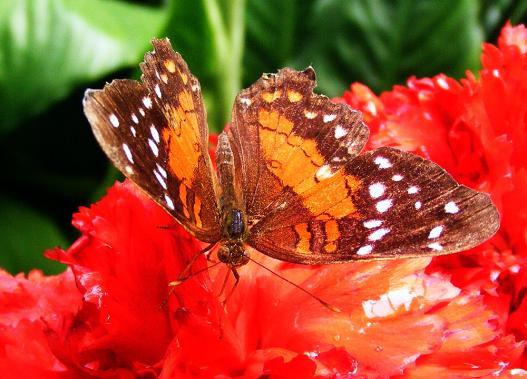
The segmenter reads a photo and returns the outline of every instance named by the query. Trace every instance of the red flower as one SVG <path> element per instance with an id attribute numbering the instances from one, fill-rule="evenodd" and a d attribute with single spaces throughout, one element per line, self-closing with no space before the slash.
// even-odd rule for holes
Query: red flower
<path id="1" fill-rule="evenodd" d="M 363 85 L 355 84 L 342 100 L 363 111 L 373 134 L 369 146 L 392 145 L 427 156 L 441 164 L 464 184 L 490 192 L 504 219 L 501 230 L 493 240 L 469 252 L 445 257 L 321 266 L 304 266 L 281 263 L 255 252 L 252 256 L 264 265 L 343 310 L 337 314 L 294 287 L 251 262 L 241 269 L 241 282 L 224 308 L 218 297 L 228 270 L 221 265 L 195 276 L 177 287 L 165 306 L 169 282 L 176 278 L 201 246 L 131 183 L 115 184 L 100 202 L 75 214 L 73 223 L 83 234 L 68 250 L 54 249 L 46 255 L 70 265 L 70 270 L 59 276 L 47 278 L 35 272 L 27 279 L 0 272 L 0 371 L 3 377 L 64 378 L 257 378 L 446 377 L 506 377 L 526 372 L 524 362 L 527 272 L 526 268 L 527 184 L 527 107 L 523 101 L 527 85 L 526 29 L 505 27 L 498 46 L 484 45 L 483 68 L 478 79 L 470 73 L 460 83 L 443 75 L 428 79 L 409 79 L 407 87 L 398 86 L 378 97 Z M 203 256 L 193 265 L 195 271 L 205 267 L 208 263 Z M 230 275 L 226 289 L 233 285 Z"/>

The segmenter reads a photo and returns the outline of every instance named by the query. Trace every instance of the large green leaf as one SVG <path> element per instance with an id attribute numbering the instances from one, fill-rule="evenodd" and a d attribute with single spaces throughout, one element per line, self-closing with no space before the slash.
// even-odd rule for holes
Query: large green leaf
<path id="1" fill-rule="evenodd" d="M 46 249 L 58 246 L 66 247 L 68 243 L 53 222 L 45 216 L 9 198 L 1 196 L 0 201 L 0 268 L 4 268 L 14 274 L 22 271 L 27 272 L 34 268 L 43 269 L 47 274 L 57 273 L 63 270 L 64 266 L 56 262 L 47 259 L 42 255 Z"/>
<path id="2" fill-rule="evenodd" d="M 317 0 L 314 5 L 309 16 L 309 32 L 302 38 L 300 55 L 294 61 L 296 66 L 303 67 L 310 62 L 317 71 L 321 90 L 333 96 L 340 95 L 352 81 L 362 81 L 377 91 L 388 88 L 395 83 L 404 82 L 409 75 L 428 76 L 442 72 L 456 77 L 463 75 L 464 70 L 478 68 L 480 46 L 482 34 L 478 21 L 478 2 L 470 0 L 427 0 L 417 1 L 403 0 L 394 2 L 390 0 Z"/>
<path id="3" fill-rule="evenodd" d="M 64 97 L 79 83 L 96 79 L 120 67 L 137 64 L 150 39 L 164 26 L 166 16 L 163 10 L 106 0 L 4 0 L 0 2 L 0 110 L 2 114 L 0 121 L 0 133 L 11 129 L 28 117 L 36 114 L 47 108 L 51 104 Z"/>

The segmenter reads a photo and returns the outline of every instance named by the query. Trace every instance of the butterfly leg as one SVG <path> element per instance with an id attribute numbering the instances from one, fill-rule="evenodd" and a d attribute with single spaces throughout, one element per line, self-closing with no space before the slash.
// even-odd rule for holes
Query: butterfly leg
<path id="1" fill-rule="evenodd" d="M 169 290 L 167 295 L 163 302 L 162 301 L 161 308 L 167 305 L 168 300 L 173 293 L 176 287 L 183 283 L 184 281 L 197 274 L 207 270 L 214 266 L 218 264 L 216 262 L 211 266 L 204 268 L 206 269 L 199 270 L 195 273 L 191 273 L 188 275 L 189 272 L 196 261 L 201 255 L 206 254 L 207 258 L 211 251 L 217 243 L 212 243 L 207 246 L 194 255 L 183 270 L 179 275 L 177 279 L 168 283 Z"/>
<path id="2" fill-rule="evenodd" d="M 235 283 L 234 283 L 232 288 L 223 301 L 223 306 L 225 307 L 229 299 L 234 292 L 238 284 L 239 284 L 240 276 L 235 267 L 231 267 L 231 271 L 235 279 Z"/>
<path id="3" fill-rule="evenodd" d="M 176 280 L 169 283 L 169 287 L 174 287 L 180 284 L 189 277 L 189 271 L 191 271 L 193 265 L 201 255 L 205 254 L 207 256 L 217 243 L 212 243 L 207 246 L 194 255 L 188 263 L 186 267 L 181 272 Z M 192 273 L 190 273 L 190 276 L 192 276 Z"/>

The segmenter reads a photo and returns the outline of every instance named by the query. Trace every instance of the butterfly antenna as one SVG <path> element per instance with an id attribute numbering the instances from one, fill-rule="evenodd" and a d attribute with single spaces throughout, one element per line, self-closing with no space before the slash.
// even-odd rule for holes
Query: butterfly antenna
<path id="1" fill-rule="evenodd" d="M 338 307 L 334 306 L 323 300 L 319 297 L 315 295 L 301 286 L 295 283 L 274 271 L 253 259 L 249 257 L 249 260 L 253 262 L 259 266 L 293 286 L 302 291 L 316 300 L 325 307 L 334 312 L 339 313 L 342 311 Z"/>

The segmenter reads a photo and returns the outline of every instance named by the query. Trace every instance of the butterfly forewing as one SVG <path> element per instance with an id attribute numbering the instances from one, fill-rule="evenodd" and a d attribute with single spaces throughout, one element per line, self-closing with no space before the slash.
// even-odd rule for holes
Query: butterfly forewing
<path id="1" fill-rule="evenodd" d="M 277 74 L 265 75 L 252 86 L 241 92 L 235 100 L 231 136 L 237 171 L 242 180 L 247 214 L 250 223 L 255 223 L 260 218 L 279 207 L 283 207 L 297 200 L 294 195 L 295 191 L 304 187 L 324 174 L 327 168 L 336 169 L 358 154 L 365 144 L 369 133 L 368 128 L 363 124 L 360 113 L 352 110 L 345 105 L 332 103 L 327 97 L 314 94 L 315 76 L 313 69 L 309 68 L 302 72 L 284 68 Z"/>
<path id="2" fill-rule="evenodd" d="M 207 150 L 208 134 L 199 85 L 179 55 L 173 52 L 167 40 L 154 40 L 155 52 L 147 54 L 143 66 L 143 83 L 130 80 L 116 80 L 99 91 L 88 90 L 84 101 L 84 108 L 98 142 L 117 168 L 133 181 L 199 239 L 208 242 L 215 242 L 220 238 L 215 177 Z"/>

